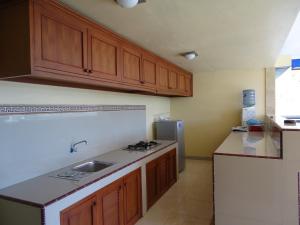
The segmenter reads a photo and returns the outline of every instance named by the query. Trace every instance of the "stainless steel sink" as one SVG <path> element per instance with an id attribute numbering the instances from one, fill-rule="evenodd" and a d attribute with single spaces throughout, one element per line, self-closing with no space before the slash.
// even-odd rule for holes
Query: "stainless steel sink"
<path id="1" fill-rule="evenodd" d="M 113 165 L 114 165 L 113 163 L 97 161 L 90 161 L 85 163 L 84 163 L 72 168 L 72 170 L 80 172 L 96 172 L 104 169 Z"/>

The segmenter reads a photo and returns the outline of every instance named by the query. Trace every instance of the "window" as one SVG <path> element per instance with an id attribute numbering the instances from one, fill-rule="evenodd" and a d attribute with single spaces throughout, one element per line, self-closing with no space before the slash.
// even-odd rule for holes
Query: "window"
<path id="1" fill-rule="evenodd" d="M 300 70 L 293 70 L 289 67 L 285 68 L 277 68 L 276 71 L 276 78 L 275 83 L 276 97 L 275 95 L 276 103 L 276 114 L 281 115 L 300 115 Z"/>

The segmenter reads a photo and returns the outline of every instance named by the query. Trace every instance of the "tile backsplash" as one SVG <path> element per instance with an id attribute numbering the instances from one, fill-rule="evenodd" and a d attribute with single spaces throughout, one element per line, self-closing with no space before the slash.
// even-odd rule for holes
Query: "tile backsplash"
<path id="1" fill-rule="evenodd" d="M 14 115 L 0 115 L 0 189 L 43 174 L 69 165 L 125 146 L 129 144 L 146 138 L 146 114 L 145 107 L 137 106 L 127 107 L 114 107 L 110 110 L 111 107 L 104 107 L 106 110 L 98 111 L 79 112 L 49 113 L 26 114 Z M 70 149 L 71 143 L 87 139 L 88 145 L 83 144 L 78 146 L 78 152 L 74 153 L 70 153 Z"/>

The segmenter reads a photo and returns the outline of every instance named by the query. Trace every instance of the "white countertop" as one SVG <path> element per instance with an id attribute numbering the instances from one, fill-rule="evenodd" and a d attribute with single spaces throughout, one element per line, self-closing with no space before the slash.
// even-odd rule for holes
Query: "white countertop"
<path id="1" fill-rule="evenodd" d="M 103 178 L 125 167 L 169 146 L 177 142 L 174 141 L 159 140 L 160 145 L 150 150 L 143 152 L 120 150 L 112 151 L 88 160 L 83 161 L 50 173 L 31 179 L 0 190 L 0 197 L 26 202 L 33 205 L 42 206 L 48 205 L 66 196 Z M 52 177 L 54 175 L 69 169 L 84 162 L 90 161 L 91 160 L 96 160 L 115 163 L 114 165 L 83 178 L 79 181 L 74 181 Z"/>
<path id="2" fill-rule="evenodd" d="M 263 132 L 231 132 L 230 134 L 224 141 L 217 149 L 213 154 L 220 155 L 229 155 L 245 157 L 273 158 L 277 159 L 281 159 L 281 154 L 279 150 L 275 148 L 271 138 L 267 134 Z"/>

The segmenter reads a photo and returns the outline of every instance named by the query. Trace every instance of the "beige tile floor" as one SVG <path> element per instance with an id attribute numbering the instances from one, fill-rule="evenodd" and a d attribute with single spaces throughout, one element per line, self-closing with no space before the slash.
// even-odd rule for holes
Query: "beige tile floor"
<path id="1" fill-rule="evenodd" d="M 146 214 L 136 225 L 210 225 L 212 220 L 212 213 L 213 209 L 212 198 L 212 162 L 204 160 L 186 160 L 186 170 L 180 174 L 178 182 L 172 187 L 168 191 Z"/>

